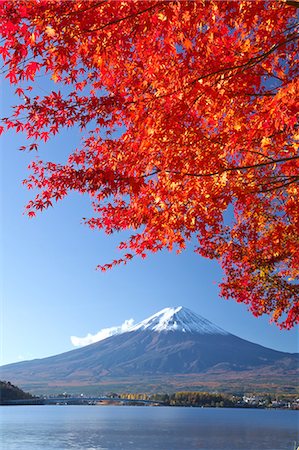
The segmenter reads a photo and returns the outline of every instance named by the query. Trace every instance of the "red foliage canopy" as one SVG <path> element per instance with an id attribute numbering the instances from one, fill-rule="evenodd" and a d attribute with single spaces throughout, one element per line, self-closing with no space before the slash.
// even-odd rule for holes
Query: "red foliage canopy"
<path id="1" fill-rule="evenodd" d="M 37 187 L 40 193 L 27 206 L 29 216 L 64 197 L 72 190 L 90 194 L 96 215 L 85 222 L 92 228 L 104 229 L 108 234 L 116 230 L 132 229 L 134 233 L 128 241 L 119 243 L 124 257 L 100 267 L 105 270 L 116 264 L 166 248 L 181 251 L 193 235 L 198 239 L 197 253 L 221 261 L 225 275 L 221 288 L 222 295 L 247 303 L 255 316 L 267 313 L 283 327 L 289 328 L 299 321 L 298 244 L 299 213 L 298 196 L 299 165 L 298 144 L 298 24 L 296 20 L 296 2 L 270 1 L 100 1 L 68 2 L 60 0 L 18 0 L 0 2 L 2 44 L 0 50 L 3 60 L 2 71 L 15 87 L 20 99 L 12 117 L 5 120 L 5 127 L 26 133 L 30 149 L 35 149 L 40 141 L 46 141 L 65 127 L 80 127 L 83 134 L 82 147 L 72 151 L 66 165 L 49 162 L 31 163 L 32 172 L 26 181 L 28 188 Z M 53 91 L 42 97 L 33 93 L 36 74 L 49 74 L 54 83 Z M 227 210 L 234 212 L 233 222 L 225 224 L 224 215 Z"/>

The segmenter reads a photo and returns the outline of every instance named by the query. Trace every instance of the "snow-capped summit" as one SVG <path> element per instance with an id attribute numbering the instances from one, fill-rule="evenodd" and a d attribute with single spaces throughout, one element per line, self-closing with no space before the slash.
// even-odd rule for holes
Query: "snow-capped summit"
<path id="1" fill-rule="evenodd" d="M 180 306 L 176 307 L 169 307 L 162 310 L 137 324 L 130 329 L 129 332 L 139 330 L 158 331 L 156 332 L 170 331 L 189 332 L 203 334 L 217 334 L 226 335 L 230 334 L 218 327 L 206 319 L 194 313 L 187 308 Z"/>

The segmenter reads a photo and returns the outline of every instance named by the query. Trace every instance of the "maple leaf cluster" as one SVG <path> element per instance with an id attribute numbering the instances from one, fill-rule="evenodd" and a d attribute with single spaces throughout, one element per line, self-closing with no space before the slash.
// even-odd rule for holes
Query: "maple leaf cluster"
<path id="1" fill-rule="evenodd" d="M 102 271 L 137 256 L 165 249 L 182 251 L 193 236 L 198 242 L 195 251 L 206 257 L 219 259 L 224 271 L 221 294 L 246 303 L 254 315 L 270 314 L 273 321 L 288 329 L 299 321 L 299 272 L 298 231 L 299 227 L 298 184 L 299 179 L 298 130 L 298 28 L 296 2 L 272 1 L 101 1 L 67 2 L 60 0 L 17 0 L 0 2 L 2 72 L 15 87 L 20 100 L 11 117 L 4 119 L 4 127 L 25 133 L 30 150 L 37 149 L 40 142 L 45 142 L 64 128 L 79 127 L 82 133 L 82 147 L 71 151 L 66 165 L 38 160 L 31 164 L 31 173 L 25 183 L 30 188 L 38 188 L 39 194 L 26 206 L 30 217 L 63 198 L 71 191 L 89 194 L 96 214 L 85 222 L 92 228 L 101 229 L 108 233 L 128 229 L 133 230 L 132 236 L 118 246 L 124 253 L 123 257 L 101 267 Z M 36 95 L 34 88 L 37 75 L 47 75 L 53 80 L 53 90 L 45 95 Z M 226 214 L 234 216 L 232 220 L 225 220 Z"/>

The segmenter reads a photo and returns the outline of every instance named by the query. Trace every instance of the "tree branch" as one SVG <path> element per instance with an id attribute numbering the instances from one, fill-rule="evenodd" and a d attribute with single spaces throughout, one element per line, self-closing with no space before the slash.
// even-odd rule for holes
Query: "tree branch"
<path id="1" fill-rule="evenodd" d="M 291 0 L 286 0 L 285 3 L 289 6 L 293 6 L 297 8 L 299 8 L 299 1 L 297 0 L 298 1 L 294 0 L 293 1 Z"/>
<path id="2" fill-rule="evenodd" d="M 210 177 L 223 174 L 223 173 L 228 172 L 243 170 L 253 169 L 269 165 L 272 165 L 285 162 L 292 160 L 299 159 L 299 156 L 292 156 L 294 157 L 290 157 L 278 159 L 252 165 L 224 168 L 223 170 L 215 172 L 209 173 L 200 173 L 202 174 L 194 173 L 183 173 L 179 171 L 175 171 L 165 170 L 166 173 L 178 174 L 179 175 L 185 176 L 204 177 Z"/>
<path id="3" fill-rule="evenodd" d="M 90 33 L 100 31 L 111 25 L 114 25 L 120 22 L 136 17 L 155 8 L 160 5 L 156 4 L 155 4 L 143 10 L 137 12 L 124 17 L 119 18 L 107 23 L 104 25 L 98 28 L 92 29 L 85 29 L 84 32 L 88 32 Z"/>

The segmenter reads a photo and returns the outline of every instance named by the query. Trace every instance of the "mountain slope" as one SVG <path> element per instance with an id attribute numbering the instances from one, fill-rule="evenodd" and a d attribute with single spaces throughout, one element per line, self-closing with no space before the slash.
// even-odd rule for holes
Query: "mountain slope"
<path id="1" fill-rule="evenodd" d="M 298 367 L 299 355 L 280 352 L 249 342 L 231 334 L 217 327 L 210 322 L 185 308 L 167 308 L 134 326 L 128 331 L 85 347 L 62 354 L 43 359 L 16 363 L 1 367 L 0 372 L 2 378 L 10 379 L 22 386 L 28 386 L 32 384 L 46 385 L 55 383 L 63 385 L 98 384 L 104 380 L 127 377 L 167 376 L 197 374 L 209 374 L 220 371 L 224 373 L 237 372 L 241 373 L 249 370 L 273 372 L 277 371 L 283 374 L 296 371 Z"/>

